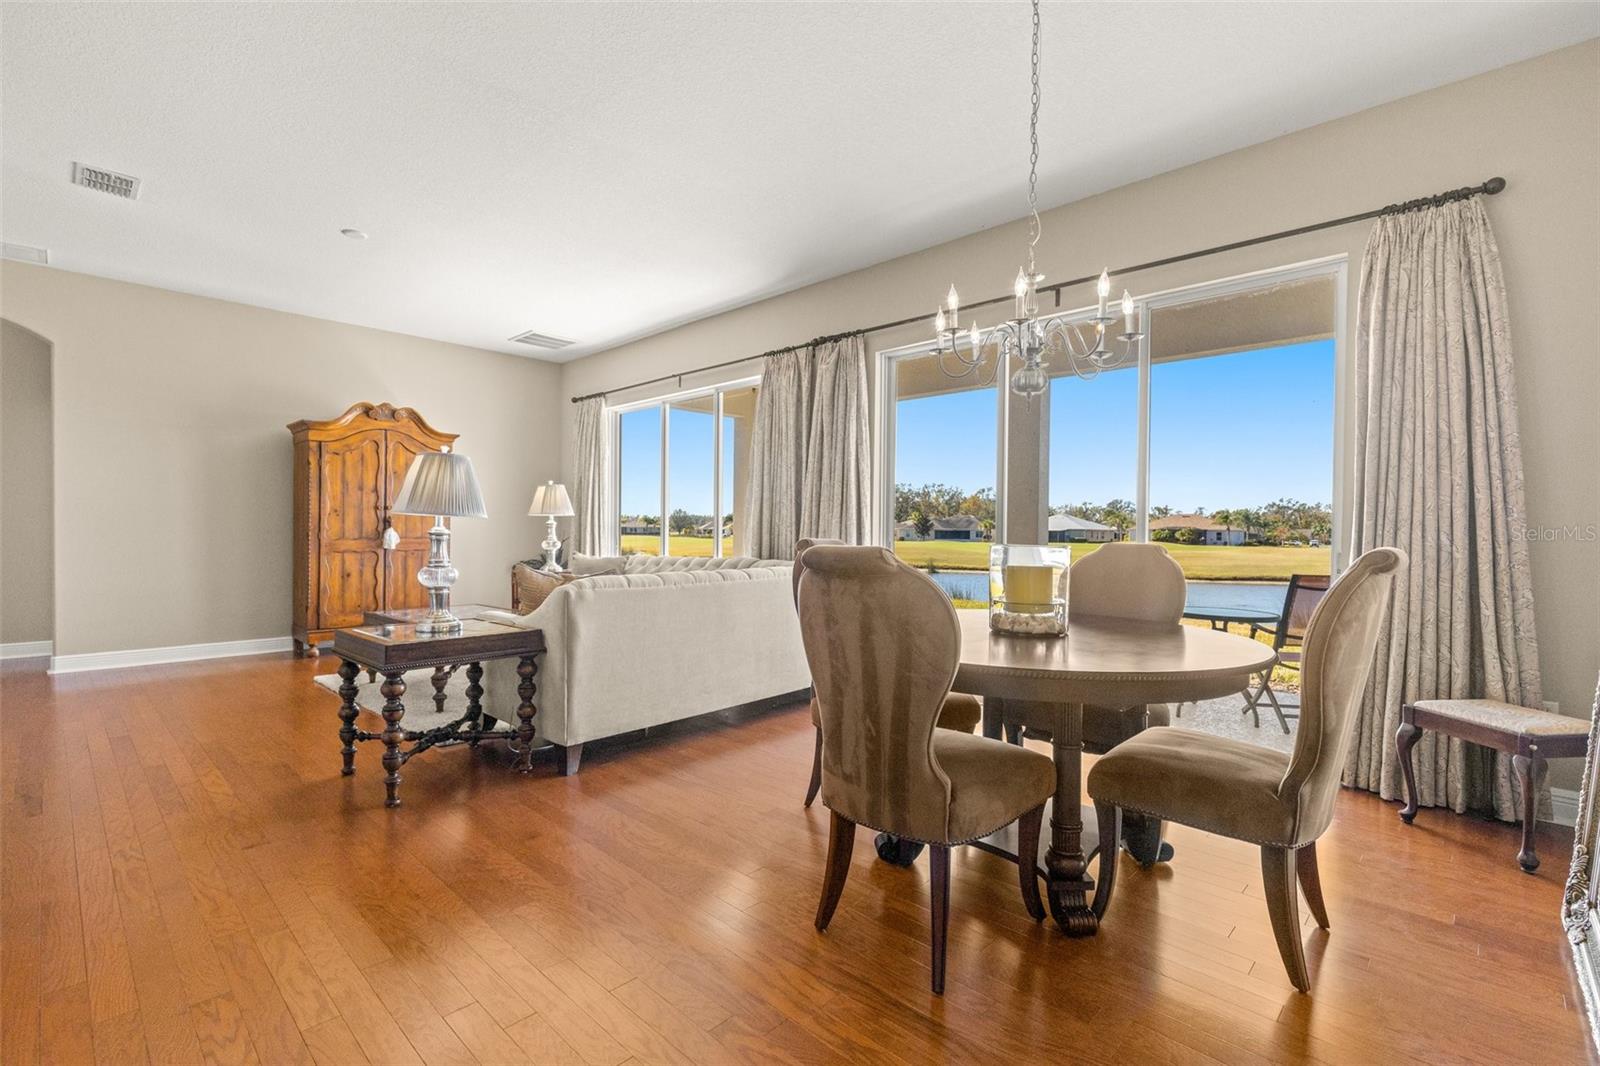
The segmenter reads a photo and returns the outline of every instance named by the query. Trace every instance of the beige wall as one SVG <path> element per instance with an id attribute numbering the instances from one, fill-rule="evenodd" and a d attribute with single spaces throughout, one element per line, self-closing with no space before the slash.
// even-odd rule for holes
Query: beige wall
<path id="1" fill-rule="evenodd" d="M 10 321 L 0 319 L 0 644 L 51 641 L 54 621 L 53 596 L 51 397 L 51 349 L 47 341 Z"/>
<path id="2" fill-rule="evenodd" d="M 1502 175 L 1510 188 L 1488 202 L 1503 259 L 1512 312 L 1530 521 L 1538 527 L 1592 530 L 1600 523 L 1600 299 L 1600 42 L 1589 42 L 1105 193 L 1045 214 L 1040 264 L 1053 279 L 1090 275 L 1103 267 L 1145 261 L 1332 218 Z M 565 365 L 561 384 L 566 397 L 718 362 L 844 329 L 930 311 L 952 280 L 969 299 L 1004 293 L 1017 268 L 1025 230 L 1016 222 L 755 304 Z M 1559 701 L 1568 714 L 1584 714 L 1593 699 L 1600 653 L 1600 542 L 1580 535 L 1532 544 L 1546 699 Z M 1132 276 L 1125 281 L 1136 295 L 1339 253 L 1350 257 L 1348 322 L 1354 322 L 1354 288 L 1370 223 L 1360 223 Z M 925 326 L 869 337 L 870 347 L 882 349 L 926 338 Z M 1045 153 L 1075 150 L 1051 138 L 1046 105 Z M 1090 302 L 1089 292 L 1066 293 L 1066 307 Z M 716 379 L 688 374 L 685 387 Z M 744 366 L 720 374 L 749 374 Z"/>
<path id="3" fill-rule="evenodd" d="M 437 428 L 461 434 L 458 447 L 474 461 L 491 517 L 456 521 L 453 555 L 462 572 L 456 599 L 508 603 L 510 563 L 534 553 L 544 528 L 525 514 L 534 484 L 558 474 L 558 369 L 549 363 L 8 261 L 0 274 L 0 314 L 49 340 L 54 352 L 56 637 L 57 655 L 287 636 L 291 610 L 291 444 L 287 424 L 300 418 L 330 418 L 362 400 L 414 406 Z"/>

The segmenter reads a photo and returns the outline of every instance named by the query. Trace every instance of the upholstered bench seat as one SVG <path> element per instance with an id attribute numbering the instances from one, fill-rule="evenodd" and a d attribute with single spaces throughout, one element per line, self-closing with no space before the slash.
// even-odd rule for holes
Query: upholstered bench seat
<path id="1" fill-rule="evenodd" d="M 1569 717 L 1538 709 L 1534 709 L 1488 699 L 1418 700 L 1411 706 L 1432 715 L 1463 722 L 1468 722 L 1519 736 L 1572 737 L 1586 737 L 1589 730 L 1589 721 Z"/>
<path id="2" fill-rule="evenodd" d="M 1547 758 L 1580 757 L 1586 753 L 1589 721 L 1491 699 L 1428 699 L 1402 705 L 1396 747 L 1406 791 L 1406 804 L 1399 813 L 1403 821 L 1411 824 L 1420 806 L 1420 793 L 1416 783 L 1411 751 L 1425 730 L 1483 745 L 1511 756 L 1521 800 L 1523 836 L 1518 861 L 1523 870 L 1532 874 L 1540 864 L 1535 849 L 1535 834 L 1538 782 L 1542 781 Z"/>

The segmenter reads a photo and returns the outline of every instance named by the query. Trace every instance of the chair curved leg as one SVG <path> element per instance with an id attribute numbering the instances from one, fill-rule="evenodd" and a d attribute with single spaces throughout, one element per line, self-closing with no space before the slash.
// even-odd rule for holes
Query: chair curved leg
<path id="1" fill-rule="evenodd" d="M 931 880 L 930 884 L 931 902 L 931 959 L 932 973 L 931 986 L 933 994 L 940 995 L 944 993 L 949 903 L 949 847 L 945 845 L 929 845 Z"/>
<path id="2" fill-rule="evenodd" d="M 1037 922 L 1045 920 L 1045 909 L 1038 888 L 1038 857 L 1044 805 L 1040 805 L 1022 815 L 1018 820 L 1018 864 L 1020 888 L 1025 906 L 1030 917 Z"/>
<path id="3" fill-rule="evenodd" d="M 808 788 L 803 805 L 809 809 L 819 792 L 821 779 L 822 739 L 822 734 L 819 727 L 815 731 L 815 738 L 814 755 Z"/>
<path id="4" fill-rule="evenodd" d="M 1420 796 L 1416 782 L 1412 755 L 1413 749 L 1422 736 L 1422 730 L 1408 719 L 1407 708 L 1402 714 L 1402 721 L 1396 732 L 1396 748 L 1406 794 L 1406 802 L 1398 814 L 1405 823 L 1410 824 L 1419 810 Z"/>
<path id="5" fill-rule="evenodd" d="M 1261 860 L 1266 900 L 1277 945 L 1290 980 L 1299 991 L 1308 993 L 1310 986 L 1300 931 L 1295 849 L 1268 845 L 1261 848 Z"/>
<path id="6" fill-rule="evenodd" d="M 814 926 L 820 931 L 826 930 L 836 909 L 848 876 L 856 825 L 836 812 L 831 812 L 829 844 L 823 888 Z"/>
<path id="7" fill-rule="evenodd" d="M 1296 869 L 1300 886 L 1310 910 L 1319 927 L 1325 930 L 1331 928 L 1321 888 L 1315 841 L 1298 850 L 1296 857 Z"/>
<path id="8" fill-rule="evenodd" d="M 1097 918 L 1103 917 L 1111 899 L 1115 886 L 1120 847 L 1122 820 L 1122 811 L 1120 807 L 1104 802 L 1095 804 L 1098 825 L 1100 858 L 1095 893 L 1090 907 Z"/>

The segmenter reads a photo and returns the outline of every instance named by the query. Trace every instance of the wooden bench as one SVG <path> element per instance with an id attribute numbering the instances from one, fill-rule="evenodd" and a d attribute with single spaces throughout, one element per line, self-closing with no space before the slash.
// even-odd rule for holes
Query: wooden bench
<path id="1" fill-rule="evenodd" d="M 1546 759 L 1585 756 L 1589 729 L 1588 721 L 1492 700 L 1478 699 L 1423 700 L 1402 706 L 1401 723 L 1396 734 L 1396 746 L 1408 799 L 1399 816 L 1410 825 L 1420 806 L 1411 753 L 1424 729 L 1476 743 L 1511 755 L 1522 798 L 1522 845 L 1517 859 L 1523 871 L 1533 873 L 1540 864 L 1535 849 L 1537 782 L 1542 779 Z"/>

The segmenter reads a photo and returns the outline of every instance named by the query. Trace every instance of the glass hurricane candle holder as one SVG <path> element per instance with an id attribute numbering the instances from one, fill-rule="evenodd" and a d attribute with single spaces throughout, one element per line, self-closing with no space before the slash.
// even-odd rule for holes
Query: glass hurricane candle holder
<path id="1" fill-rule="evenodd" d="M 1070 549 L 1046 545 L 993 545 L 990 554 L 990 627 L 993 632 L 1014 635 L 1060 637 L 1067 632 L 1067 577 L 1070 560 Z"/>

